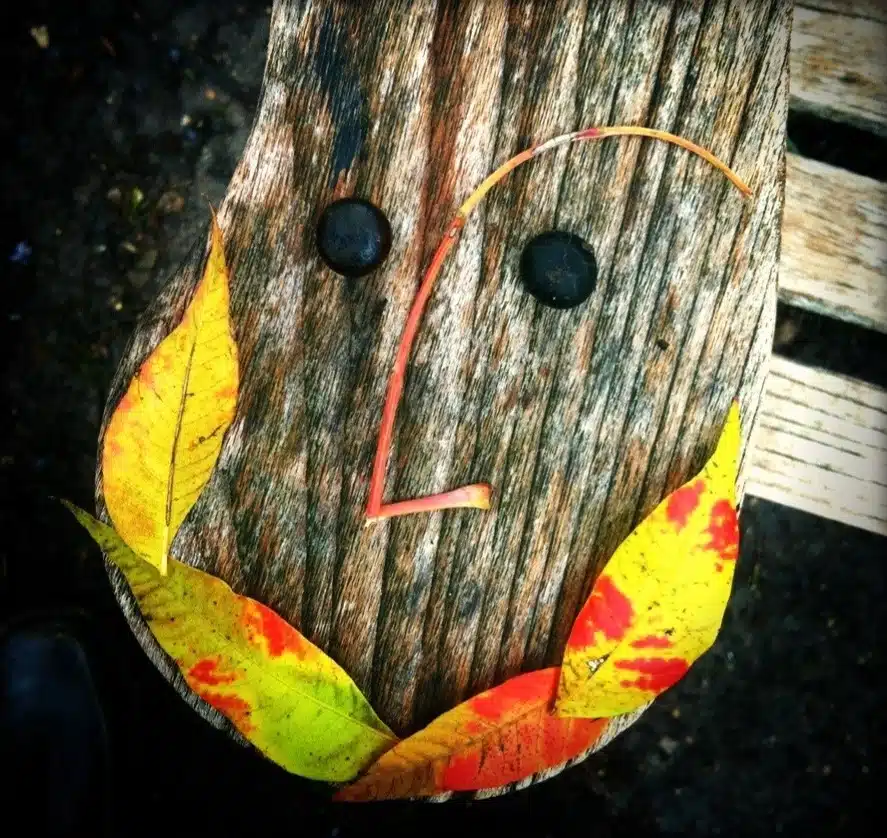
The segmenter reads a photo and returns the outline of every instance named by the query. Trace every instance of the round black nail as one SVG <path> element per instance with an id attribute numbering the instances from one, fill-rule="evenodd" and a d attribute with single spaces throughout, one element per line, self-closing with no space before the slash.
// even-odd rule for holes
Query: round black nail
<path id="1" fill-rule="evenodd" d="M 548 231 L 535 236 L 524 247 L 520 262 L 520 277 L 528 292 L 544 305 L 557 309 L 568 309 L 580 305 L 589 297 L 596 287 L 597 275 L 597 264 L 592 247 L 580 237 L 572 233 L 561 231 Z"/>
<path id="2" fill-rule="evenodd" d="M 390 225 L 384 213 L 368 201 L 357 198 L 345 198 L 336 201 L 326 207 L 320 217 L 317 228 L 316 242 L 321 258 L 330 269 L 343 276 L 354 278 L 361 277 L 371 272 L 382 264 L 390 251 L 392 235 Z"/>

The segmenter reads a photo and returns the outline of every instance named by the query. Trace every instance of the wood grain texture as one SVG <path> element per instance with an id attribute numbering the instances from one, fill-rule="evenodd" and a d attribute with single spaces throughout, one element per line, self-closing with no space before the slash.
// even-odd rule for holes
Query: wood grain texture
<path id="1" fill-rule="evenodd" d="M 795 9 L 791 41 L 791 107 L 837 121 L 851 123 L 883 135 L 887 134 L 887 24 L 870 19 L 800 7 Z"/>
<path id="2" fill-rule="evenodd" d="M 731 400 L 738 394 L 747 428 L 755 421 L 773 335 L 783 191 L 790 7 L 787 1 L 691 2 L 386 2 L 384 12 L 357 4 L 278 1 L 273 10 L 267 70 L 255 124 L 219 214 L 232 271 L 232 312 L 240 351 L 242 391 L 215 475 L 178 535 L 173 552 L 279 611 L 347 669 L 387 723 L 403 735 L 475 693 L 516 673 L 558 662 L 570 625 L 599 568 L 639 519 L 703 464 L 713 447 Z M 515 172 L 472 216 L 430 302 L 409 370 L 388 477 L 388 497 L 408 497 L 483 479 L 495 486 L 494 510 L 446 512 L 363 527 L 363 513 L 385 385 L 420 272 L 459 201 L 497 164 L 528 145 L 566 130 L 614 122 L 643 124 L 685 134 L 728 161 L 756 192 L 747 202 L 710 166 L 683 151 L 649 141 L 614 140 L 556 151 Z M 600 267 L 599 288 L 588 304 L 567 314 L 542 308 L 519 288 L 517 266 L 523 241 L 551 226 L 577 232 L 594 245 Z M 323 267 L 312 245 L 315 220 L 328 201 L 350 193 L 369 198 L 387 212 L 395 237 L 384 267 L 363 281 L 347 283 Z M 179 318 L 203 263 L 203 239 L 139 324 L 111 387 L 105 420 L 139 363 Z M 128 594 L 115 576 L 117 594 L 147 652 L 184 696 L 189 694 L 136 615 Z M 190 698 L 202 714 L 223 725 L 216 712 Z"/>
<path id="3" fill-rule="evenodd" d="M 746 489 L 749 494 L 887 536 L 887 391 L 859 381 L 774 356 L 759 419 L 752 441 L 752 457 Z"/>
<path id="4" fill-rule="evenodd" d="M 778 295 L 783 302 L 887 333 L 887 185 L 820 162 L 789 154 L 787 158 L 786 194 Z"/>

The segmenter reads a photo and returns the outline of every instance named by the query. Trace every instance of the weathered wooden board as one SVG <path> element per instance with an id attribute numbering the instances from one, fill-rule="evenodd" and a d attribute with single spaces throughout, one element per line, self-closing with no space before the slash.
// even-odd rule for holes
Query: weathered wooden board
<path id="1" fill-rule="evenodd" d="M 795 10 L 791 42 L 791 107 L 843 122 L 849 122 L 881 134 L 887 134 L 887 24 L 870 19 L 800 7 Z"/>
<path id="2" fill-rule="evenodd" d="M 752 438 L 751 461 L 745 493 L 887 536 L 887 391 L 840 375 L 804 366 L 783 358 L 773 357 L 758 424 Z"/>
<path id="3" fill-rule="evenodd" d="M 772 341 L 783 190 L 790 6 L 787 0 L 731 2 L 462 2 L 315 3 L 280 0 L 274 5 L 265 82 L 254 127 L 220 213 L 233 272 L 232 309 L 241 358 L 242 392 L 216 473 L 176 540 L 174 552 L 278 610 L 347 668 L 386 721 L 401 733 L 512 674 L 559 660 L 570 625 L 599 568 L 642 515 L 701 466 L 712 449 L 731 400 L 738 394 L 748 428 L 756 416 Z M 527 145 L 573 128 L 612 123 L 642 124 L 683 133 L 728 160 L 756 191 L 747 201 L 707 164 L 681 150 L 648 141 L 612 141 L 557 151 L 514 173 L 472 216 L 431 300 L 410 369 L 389 472 L 389 497 L 408 497 L 484 479 L 495 486 L 495 509 L 418 516 L 364 528 L 363 513 L 387 375 L 420 272 L 455 207 L 494 166 Z M 597 248 L 600 287 L 587 305 L 566 314 L 540 308 L 520 288 L 515 272 L 523 241 L 554 226 L 579 233 Z M 365 280 L 348 284 L 322 267 L 313 247 L 314 220 L 329 200 L 349 193 L 369 198 L 387 211 L 395 241 L 386 266 Z M 109 413 L 140 362 L 179 318 L 201 268 L 204 238 L 142 319 L 111 386 Z M 220 716 L 194 699 L 151 639 L 118 579 L 117 594 L 147 652 L 197 709 L 221 726 Z"/>
<path id="4" fill-rule="evenodd" d="M 847 16 L 869 19 L 887 23 L 887 3 L 883 0 L 804 0 L 803 4 L 798 2 L 797 6 L 812 9 L 837 13 Z"/>
<path id="5" fill-rule="evenodd" d="M 787 158 L 786 193 L 779 285 L 779 298 L 790 304 L 887 333 L 887 185 L 820 162 L 789 154 Z"/>

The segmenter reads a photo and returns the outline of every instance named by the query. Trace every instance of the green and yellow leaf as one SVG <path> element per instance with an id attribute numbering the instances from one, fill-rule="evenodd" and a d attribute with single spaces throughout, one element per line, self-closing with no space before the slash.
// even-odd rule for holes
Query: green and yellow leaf
<path id="1" fill-rule="evenodd" d="M 446 792 L 497 788 L 526 778 L 538 772 L 558 766 L 590 749 L 604 732 L 608 720 L 558 718 L 550 713 L 558 684 L 559 668 L 550 668 L 517 676 L 476 696 L 437 718 L 423 730 L 402 741 L 386 752 L 354 783 L 338 791 L 334 798 L 343 801 L 364 801 L 429 796 Z"/>
<path id="2" fill-rule="evenodd" d="M 266 756 L 290 772 L 312 779 L 339 782 L 351 780 L 397 741 L 343 669 L 273 611 L 255 600 L 235 594 L 224 581 L 170 558 L 166 577 L 140 559 L 114 530 L 73 505 L 64 502 L 125 577 L 154 636 L 167 654 L 174 659 L 190 688 L 228 718 L 240 732 Z"/>
<path id="3" fill-rule="evenodd" d="M 730 593 L 738 552 L 739 534 L 735 491 L 741 438 L 739 410 L 734 401 L 713 456 L 697 476 L 667 497 L 621 544 L 600 575 L 573 626 L 564 655 L 555 712 L 570 717 L 609 717 L 637 710 L 680 679 L 695 660 L 713 644 L 721 624 Z"/>
<path id="4" fill-rule="evenodd" d="M 229 311 L 229 285 L 221 232 L 213 216 L 210 252 L 204 274 L 179 325 L 161 342 L 142 365 L 117 406 L 107 426 L 102 453 L 103 492 L 109 515 L 118 533 L 137 554 L 165 574 L 170 546 L 176 532 L 206 485 L 220 452 L 224 435 L 234 417 L 238 391 L 238 360 Z"/>

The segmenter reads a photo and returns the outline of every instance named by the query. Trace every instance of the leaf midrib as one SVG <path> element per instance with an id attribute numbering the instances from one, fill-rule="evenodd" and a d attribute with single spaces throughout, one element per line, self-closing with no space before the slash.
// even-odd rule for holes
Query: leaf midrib
<path id="1" fill-rule="evenodd" d="M 432 757 L 427 763 L 434 764 L 457 755 L 462 751 L 479 743 L 483 744 L 494 732 L 505 730 L 522 721 L 532 714 L 544 710 L 548 701 L 540 701 L 536 705 L 519 712 L 500 725 L 490 721 L 486 730 L 473 736 L 468 733 L 457 751 L 450 750 L 443 756 Z M 420 735 L 423 731 L 419 731 L 406 739 L 402 740 L 404 746 L 411 739 Z"/>
<path id="2" fill-rule="evenodd" d="M 451 759 L 477 745 L 483 745 L 495 733 L 509 728 L 531 716 L 545 710 L 547 701 L 537 701 L 535 706 L 528 707 L 512 716 L 502 724 L 490 723 L 486 730 L 473 736 L 467 735 L 457 750 L 450 749 L 445 745 L 440 746 L 446 749 L 446 753 L 423 760 L 411 760 L 408 755 L 400 754 L 401 758 L 406 759 L 410 762 L 410 775 L 414 776 L 426 767 L 434 767 Z M 552 766 L 543 766 L 533 772 L 535 774 L 568 762 L 569 758 Z M 358 779 L 354 785 L 372 781 L 372 773 L 367 773 L 364 778 Z M 419 736 L 423 731 L 419 731 L 406 739 L 402 740 L 402 744 L 406 745 L 412 739 Z M 606 723 L 595 741 L 596 742 L 602 737 L 607 727 Z M 434 790 L 432 795 L 446 792 L 448 790 Z M 506 783 L 492 788 L 501 788 L 510 784 Z M 594 747 L 594 743 L 588 747 Z"/>
<path id="3" fill-rule="evenodd" d="M 305 691 L 297 685 L 292 685 L 281 678 L 273 669 L 266 669 L 260 665 L 266 662 L 250 652 L 244 652 L 241 647 L 234 643 L 225 636 L 206 612 L 204 603 L 201 603 L 197 614 L 200 621 L 209 628 L 212 634 L 220 639 L 220 645 L 233 652 L 230 656 L 242 662 L 248 663 L 258 661 L 261 676 L 273 679 L 285 688 L 298 694 L 316 705 L 356 726 L 371 732 L 386 741 L 400 741 L 392 732 L 386 733 L 330 705 Z M 371 705 L 344 669 L 342 672 L 372 711 Z M 231 592 L 232 596 L 239 596 L 222 580 L 214 577 Z M 184 563 L 171 558 L 170 562 L 184 567 Z M 181 603 L 183 597 L 174 597 Z M 318 652 L 323 655 L 327 654 L 318 648 Z M 332 659 L 327 656 L 334 665 L 338 667 Z M 179 570 L 183 575 L 187 572 Z M 162 578 L 160 584 L 164 585 Z"/>
<path id="4" fill-rule="evenodd" d="M 164 533 L 161 561 L 168 555 L 171 540 L 170 536 L 174 498 L 174 489 L 178 448 L 183 425 L 184 414 L 188 397 L 188 390 L 195 351 L 200 330 L 195 318 L 195 327 L 188 358 L 185 369 L 182 390 L 174 430 L 169 472 L 167 480 L 165 510 Z"/>

